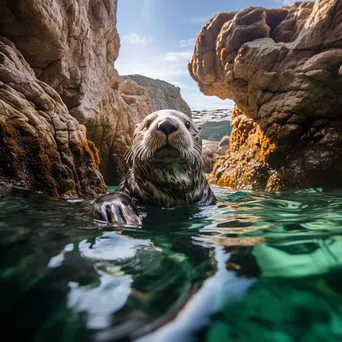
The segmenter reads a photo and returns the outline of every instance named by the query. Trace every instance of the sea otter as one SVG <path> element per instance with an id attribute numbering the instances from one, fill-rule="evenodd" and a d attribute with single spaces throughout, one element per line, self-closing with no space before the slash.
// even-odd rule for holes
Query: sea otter
<path id="1" fill-rule="evenodd" d="M 159 110 L 147 116 L 141 123 L 137 125 L 134 133 L 132 146 L 126 154 L 126 161 L 132 165 L 127 174 L 114 193 L 98 196 L 92 205 L 91 214 L 94 218 L 120 225 L 141 225 L 137 210 L 137 205 L 149 205 L 161 207 L 170 207 L 180 205 L 195 204 L 201 206 L 215 204 L 216 200 L 214 195 L 202 172 L 201 165 L 202 161 L 201 154 L 202 147 L 201 130 L 188 116 L 181 112 L 174 110 Z"/>

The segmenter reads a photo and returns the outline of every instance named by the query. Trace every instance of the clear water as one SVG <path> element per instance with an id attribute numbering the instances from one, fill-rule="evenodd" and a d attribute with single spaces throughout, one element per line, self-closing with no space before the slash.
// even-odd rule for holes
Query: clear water
<path id="1" fill-rule="evenodd" d="M 130 228 L 121 229 L 96 223 L 85 214 L 84 203 L 56 200 L 37 194 L 18 190 L 0 194 L 0 322 L 2 336 L 10 336 L 10 341 L 121 341 L 134 340 L 147 342 L 185 341 L 341 341 L 342 337 L 342 191 L 324 192 L 317 189 L 276 194 L 244 192 L 216 188 L 215 192 L 220 199 L 219 205 L 203 208 L 146 209 L 145 226 L 141 229 Z"/>

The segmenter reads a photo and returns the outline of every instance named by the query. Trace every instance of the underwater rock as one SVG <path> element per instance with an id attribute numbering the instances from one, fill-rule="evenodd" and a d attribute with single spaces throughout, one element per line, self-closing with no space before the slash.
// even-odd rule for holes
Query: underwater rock
<path id="1" fill-rule="evenodd" d="M 172 84 L 165 81 L 159 79 L 155 79 L 140 75 L 134 74 L 136 75 L 130 75 L 120 76 L 122 83 L 120 84 L 120 88 L 126 84 L 132 83 L 132 81 L 145 88 L 148 90 L 148 93 L 152 101 L 152 107 L 154 111 L 165 109 L 174 109 L 183 112 L 191 117 L 191 109 L 181 96 L 180 92 L 180 88 L 175 86 Z"/>
<path id="2" fill-rule="evenodd" d="M 0 181 L 36 191 L 40 191 L 55 196 L 93 197 L 107 190 L 98 167 L 99 163 L 98 151 L 92 142 L 87 141 L 85 127 L 81 125 L 69 114 L 68 110 L 57 93 L 49 86 L 36 78 L 34 73 L 22 55 L 10 41 L 0 36 Z"/>
<path id="3" fill-rule="evenodd" d="M 120 43 L 116 27 L 116 20 L 117 0 L 63 0 L 57 1 L 49 0 L 44 1 L 34 0 L 30 1 L 0 1 L 0 35 L 4 36 L 14 43 L 34 71 L 38 79 L 46 83 L 56 90 L 71 113 L 80 123 L 86 126 L 88 139 L 94 142 L 99 150 L 100 160 L 100 168 L 108 184 L 116 184 L 127 170 L 123 155 L 126 150 L 130 146 L 135 124 L 140 122 L 142 118 L 152 112 L 149 103 L 143 103 L 144 95 L 138 96 L 136 103 L 131 99 L 129 105 L 121 94 L 119 88 L 120 79 L 113 65 L 118 55 Z"/>
<path id="4" fill-rule="evenodd" d="M 202 29 L 197 40 L 193 56 L 189 66 L 189 72 L 198 83 L 201 90 L 204 94 L 233 99 L 237 104 L 232 121 L 232 131 L 230 148 L 226 155 L 217 161 L 210 181 L 219 185 L 241 188 L 276 190 L 290 188 L 321 187 L 342 187 L 342 118 L 341 114 L 342 102 L 341 92 L 342 86 L 341 68 L 342 62 L 342 2 L 338 0 L 318 0 L 314 2 L 301 2 L 279 9 L 249 8 L 236 13 L 221 13 L 209 21 Z"/>

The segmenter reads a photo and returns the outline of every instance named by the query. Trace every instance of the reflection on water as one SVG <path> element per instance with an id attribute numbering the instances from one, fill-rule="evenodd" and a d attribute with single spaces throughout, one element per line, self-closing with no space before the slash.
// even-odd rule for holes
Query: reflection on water
<path id="1" fill-rule="evenodd" d="M 198 339 L 195 332 L 202 328 L 208 326 L 212 315 L 218 312 L 223 307 L 226 302 L 235 302 L 242 298 L 248 289 L 255 281 L 255 279 L 239 278 L 236 273 L 226 271 L 226 263 L 229 259 L 229 254 L 225 254 L 223 247 L 215 247 L 214 252 L 214 256 L 217 263 L 217 270 L 215 274 L 204 281 L 201 287 L 189 300 L 174 320 L 154 332 L 144 336 L 138 340 L 139 342 L 178 341 L 193 341 Z"/>
<path id="2" fill-rule="evenodd" d="M 143 208 L 144 228 L 119 228 L 96 223 L 85 214 L 86 203 L 55 200 L 45 196 L 19 190 L 5 191 L 0 187 L 0 276 L 1 326 L 3 335 L 10 335 L 14 341 L 100 341 L 135 340 L 142 342 L 179 341 L 337 341 L 342 339 L 342 233 L 342 191 L 325 192 L 315 189 L 273 194 L 267 193 L 237 192 L 218 188 L 214 190 L 220 199 L 219 205 L 199 209 L 194 207 L 165 209 Z"/>
<path id="3" fill-rule="evenodd" d="M 79 312 L 87 312 L 87 328 L 99 330 L 110 326 L 110 319 L 111 315 L 120 310 L 126 303 L 131 292 L 132 274 L 125 274 L 121 266 L 125 261 L 134 258 L 139 248 L 149 247 L 153 245 L 145 240 L 131 239 L 113 232 L 107 232 L 95 238 L 94 242 L 83 240 L 76 245 L 77 251 L 67 245 L 59 255 L 65 256 L 66 252 L 73 253 L 79 253 L 81 257 L 87 259 L 92 265 L 99 275 L 99 281 L 95 284 L 88 284 L 81 286 L 76 282 L 70 281 L 68 285 L 70 289 L 67 300 L 67 306 Z M 72 255 L 67 254 L 66 257 L 72 259 Z M 51 265 L 51 260 L 57 257 L 53 257 L 48 264 Z"/>

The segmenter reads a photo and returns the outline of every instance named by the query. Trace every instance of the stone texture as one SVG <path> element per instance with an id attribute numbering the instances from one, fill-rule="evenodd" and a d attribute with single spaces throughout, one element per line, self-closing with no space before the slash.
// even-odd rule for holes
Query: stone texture
<path id="1" fill-rule="evenodd" d="M 147 103 L 143 109 L 140 105 L 144 95 L 139 95 L 138 101 L 129 100 L 129 104 L 125 101 L 128 97 L 122 97 L 119 88 L 120 79 L 113 65 L 118 55 L 120 43 L 116 28 L 116 18 L 117 0 L 41 0 L 23 1 L 0 0 L 0 34 L 6 37 L 14 43 L 34 70 L 38 79 L 48 84 L 56 90 L 68 108 L 70 114 L 87 127 L 87 137 L 96 144 L 99 149 L 101 161 L 101 169 L 108 183 L 113 184 L 117 183 L 126 170 L 126 166 L 122 156 L 130 144 L 135 124 L 152 111 Z"/>
<path id="2" fill-rule="evenodd" d="M 228 136 L 226 136 L 222 138 L 220 142 L 208 140 L 203 140 L 202 143 L 202 161 L 203 165 L 202 167 L 204 172 L 206 173 L 210 173 L 213 169 L 213 167 L 218 157 L 224 155 L 229 147 L 230 139 Z"/>
<path id="3" fill-rule="evenodd" d="M 120 76 L 122 82 L 126 82 L 133 81 L 139 85 L 147 89 L 152 101 L 152 105 L 153 111 L 164 109 L 173 109 L 181 111 L 191 117 L 191 109 L 181 96 L 180 92 L 180 88 L 173 85 L 165 81 L 157 79 L 153 79 L 145 76 L 139 75 L 129 75 L 125 76 Z"/>
<path id="4" fill-rule="evenodd" d="M 121 93 L 121 97 L 128 106 L 131 113 L 134 118 L 139 120 L 138 123 L 147 115 L 153 112 L 151 100 L 146 89 L 140 86 L 136 83 L 132 81 L 128 82 L 121 82 L 119 85 L 119 89 Z"/>
<path id="5" fill-rule="evenodd" d="M 233 116 L 230 148 L 225 157 L 221 157 L 215 166 L 210 179 L 217 184 L 239 188 L 264 189 L 276 189 L 318 187 L 342 187 L 342 181 L 342 106 L 342 79 L 341 75 L 342 55 L 342 2 L 338 0 L 318 0 L 314 2 L 304 2 L 280 9 L 249 8 L 237 13 L 221 13 L 208 22 L 200 32 L 189 68 L 190 74 L 199 84 L 200 89 L 206 94 L 233 99 L 238 105 Z"/>
<path id="6" fill-rule="evenodd" d="M 224 108 L 226 109 L 204 110 L 192 110 L 192 117 L 195 122 L 202 127 L 202 138 L 207 140 L 220 141 L 225 135 L 230 135 L 231 131 L 230 122 L 233 110 L 233 108 Z"/>
<path id="7" fill-rule="evenodd" d="M 79 124 L 69 113 L 58 94 L 44 82 L 37 80 L 34 73 L 22 55 L 11 42 L 0 36 L 0 177 L 0 181 L 12 184 L 36 191 L 40 191 L 55 196 L 71 196 L 92 197 L 107 190 L 98 168 L 99 162 L 98 152 L 93 143 L 87 141 L 85 127 Z"/>

